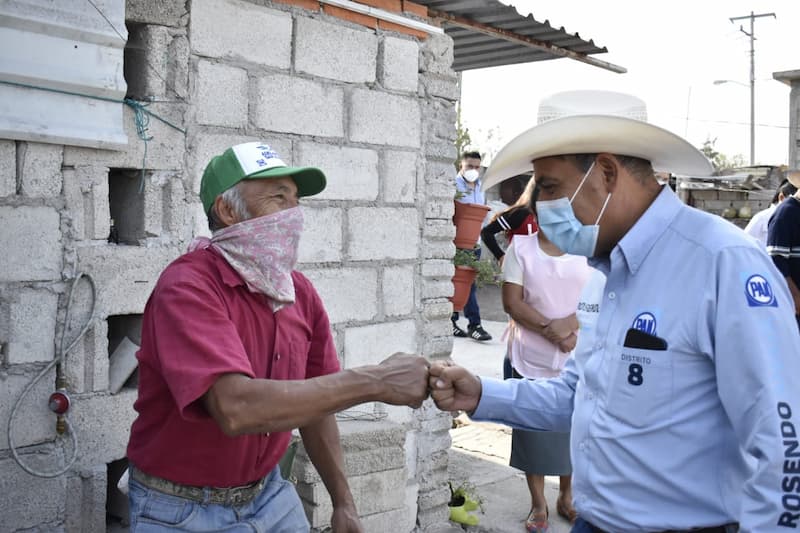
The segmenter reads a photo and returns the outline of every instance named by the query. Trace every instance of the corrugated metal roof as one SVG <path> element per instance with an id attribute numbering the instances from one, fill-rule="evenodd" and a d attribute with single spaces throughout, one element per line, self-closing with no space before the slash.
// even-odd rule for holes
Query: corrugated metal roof
<path id="1" fill-rule="evenodd" d="M 565 56 L 580 60 L 584 56 L 607 52 L 606 47 L 598 47 L 592 40 L 586 41 L 577 34 L 570 34 L 563 27 L 553 28 L 548 21 L 539 22 L 531 15 L 521 16 L 514 7 L 505 5 L 496 0 L 414 0 L 419 4 L 429 7 L 429 17 L 442 19 L 445 32 L 454 39 L 454 58 L 453 69 L 459 71 L 503 65 L 555 59 Z M 519 41 L 515 36 L 534 41 L 533 44 Z M 589 62 L 605 68 L 602 61 L 593 61 L 589 58 Z M 493 33 L 490 29 L 499 30 Z"/>

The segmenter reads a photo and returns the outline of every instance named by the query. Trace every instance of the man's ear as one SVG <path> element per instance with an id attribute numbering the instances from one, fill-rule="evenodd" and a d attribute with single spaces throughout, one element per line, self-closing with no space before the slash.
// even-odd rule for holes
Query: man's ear
<path id="1" fill-rule="evenodd" d="M 621 166 L 619 160 L 611 154 L 605 153 L 601 153 L 596 156 L 595 165 L 602 174 L 602 178 L 608 192 L 610 193 L 614 193 L 619 181 L 619 175 L 621 170 Z"/>
<path id="2" fill-rule="evenodd" d="M 213 204 L 213 208 L 216 212 L 219 220 L 225 227 L 230 226 L 239 222 L 238 217 L 227 201 L 223 200 L 222 195 L 218 195 L 215 199 Z"/>

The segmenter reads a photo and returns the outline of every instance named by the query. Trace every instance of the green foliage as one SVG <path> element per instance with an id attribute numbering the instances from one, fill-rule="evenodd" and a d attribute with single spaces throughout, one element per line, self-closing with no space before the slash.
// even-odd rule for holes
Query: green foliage
<path id="1" fill-rule="evenodd" d="M 478 287 L 489 285 L 500 285 L 499 279 L 500 273 L 499 267 L 493 259 L 485 260 L 481 260 L 477 259 L 474 251 L 465 249 L 457 249 L 453 260 L 454 266 L 465 266 L 477 270 L 477 276 L 475 281 Z"/>
<path id="2" fill-rule="evenodd" d="M 711 139 L 707 138 L 700 150 L 712 163 L 716 174 L 727 169 L 742 167 L 746 165 L 744 157 L 740 154 L 737 154 L 730 158 L 724 154 L 716 150 L 714 146 L 718 138 Z"/>
<path id="3" fill-rule="evenodd" d="M 457 153 L 457 158 L 454 163 L 457 172 L 459 169 L 459 163 L 458 158 L 471 147 L 472 141 L 470 136 L 469 129 L 464 126 L 461 120 L 461 108 L 460 103 L 457 105 L 456 128 L 456 134 L 455 145 Z"/>

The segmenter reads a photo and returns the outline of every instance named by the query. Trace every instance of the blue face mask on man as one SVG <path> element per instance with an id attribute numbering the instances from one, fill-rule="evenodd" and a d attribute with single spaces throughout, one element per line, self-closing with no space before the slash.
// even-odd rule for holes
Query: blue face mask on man
<path id="1" fill-rule="evenodd" d="M 590 167 L 584 175 L 575 192 L 569 200 L 565 197 L 554 200 L 536 202 L 537 220 L 540 228 L 551 242 L 565 253 L 590 257 L 594 256 L 599 233 L 599 222 L 606 208 L 611 197 L 611 193 L 609 193 L 596 220 L 593 225 L 584 225 L 576 217 L 571 204 L 594 167 L 594 161 Z"/>

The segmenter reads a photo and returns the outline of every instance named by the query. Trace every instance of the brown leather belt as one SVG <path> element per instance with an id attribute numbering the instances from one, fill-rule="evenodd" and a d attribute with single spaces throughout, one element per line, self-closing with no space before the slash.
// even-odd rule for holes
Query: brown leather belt
<path id="1" fill-rule="evenodd" d="M 255 498 L 262 490 L 265 484 L 265 478 L 247 485 L 228 488 L 198 487 L 178 484 L 171 481 L 147 474 L 130 464 L 129 473 L 130 477 L 145 486 L 162 493 L 199 502 L 205 502 L 214 504 L 238 506 L 247 504 Z"/>

